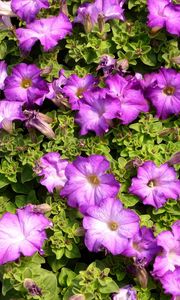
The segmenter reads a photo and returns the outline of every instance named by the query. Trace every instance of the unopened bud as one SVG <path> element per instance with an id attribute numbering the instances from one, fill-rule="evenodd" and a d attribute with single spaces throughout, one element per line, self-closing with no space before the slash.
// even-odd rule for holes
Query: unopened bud
<path id="1" fill-rule="evenodd" d="M 1 123 L 2 128 L 7 132 L 11 134 L 13 130 L 12 121 L 7 119 L 8 118 L 4 118 L 2 122 Z"/>
<path id="2" fill-rule="evenodd" d="M 38 205 L 34 205 L 32 206 L 33 212 L 38 213 L 43 213 L 43 214 L 51 211 L 51 206 L 46 203 L 45 203 Z"/>
<path id="3" fill-rule="evenodd" d="M 159 32 L 162 28 L 163 27 L 156 26 L 152 28 L 151 29 L 150 34 L 153 35 L 154 35 Z"/>
<path id="4" fill-rule="evenodd" d="M 38 295 L 36 296 L 42 296 L 42 294 L 41 290 L 31 278 L 27 278 L 24 280 L 24 284 L 23 284 L 24 286 L 27 290 L 30 295 L 34 296 Z"/>
<path id="5" fill-rule="evenodd" d="M 76 229 L 75 235 L 78 236 L 84 236 L 85 232 L 84 228 L 82 227 L 80 227 Z"/>
<path id="6" fill-rule="evenodd" d="M 180 56 L 175 56 L 177 57 L 172 57 L 171 60 L 172 62 L 179 65 L 180 63 Z"/>
<path id="7" fill-rule="evenodd" d="M 98 17 L 98 26 L 101 33 L 104 31 L 105 19 L 104 15 L 103 14 L 99 14 Z"/>
<path id="8" fill-rule="evenodd" d="M 145 268 L 138 268 L 137 270 L 137 274 L 136 276 L 142 288 L 147 288 L 148 282 L 148 274 Z"/>
<path id="9" fill-rule="evenodd" d="M 53 68 L 53 67 L 52 63 L 51 65 L 45 68 L 41 71 L 41 75 L 46 75 L 50 74 Z"/>
<path id="10" fill-rule="evenodd" d="M 60 0 L 60 12 L 61 12 L 68 16 L 68 14 L 67 1 L 65 0 Z"/>
<path id="11" fill-rule="evenodd" d="M 171 166 L 175 165 L 176 164 L 180 164 L 180 152 L 178 152 L 174 154 L 171 158 L 171 159 L 166 162 Z"/>
<path id="12" fill-rule="evenodd" d="M 86 300 L 85 296 L 82 294 L 79 294 L 71 296 L 68 300 Z"/>
<path id="13" fill-rule="evenodd" d="M 86 14 L 84 24 L 85 31 L 86 33 L 90 33 L 92 30 L 93 26 L 90 15 L 88 14 Z"/>
<path id="14" fill-rule="evenodd" d="M 125 70 L 127 70 L 129 66 L 129 63 L 127 59 L 123 59 L 118 61 L 117 62 L 117 68 L 124 71 Z"/>

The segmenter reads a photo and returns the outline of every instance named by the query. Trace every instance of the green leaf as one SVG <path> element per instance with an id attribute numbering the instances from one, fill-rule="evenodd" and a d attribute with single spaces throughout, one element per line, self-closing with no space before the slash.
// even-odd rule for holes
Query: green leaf
<path id="1" fill-rule="evenodd" d="M 21 182 L 24 183 L 32 180 L 33 178 L 33 171 L 31 166 L 30 168 L 30 166 L 26 164 L 23 168 L 22 170 L 21 177 Z"/>
<path id="2" fill-rule="evenodd" d="M 6 175 L 0 174 L 0 189 L 8 185 L 10 182 L 5 176 Z"/>

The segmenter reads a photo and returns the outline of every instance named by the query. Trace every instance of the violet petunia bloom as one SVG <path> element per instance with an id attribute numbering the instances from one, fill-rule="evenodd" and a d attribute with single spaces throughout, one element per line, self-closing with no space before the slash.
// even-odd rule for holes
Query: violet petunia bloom
<path id="1" fill-rule="evenodd" d="M 67 79 L 65 86 L 62 89 L 62 93 L 67 97 L 69 97 L 69 102 L 72 110 L 77 110 L 80 108 L 80 104 L 82 97 L 83 99 L 83 94 L 84 92 L 93 90 L 93 89 L 98 82 L 96 78 L 93 75 L 89 74 L 81 78 L 74 74 Z"/>
<path id="2" fill-rule="evenodd" d="M 153 73 L 145 75 L 144 79 L 145 93 L 146 97 L 151 101 L 153 105 L 156 109 L 156 117 L 163 119 L 166 119 L 169 115 L 174 114 L 179 114 L 180 112 L 180 73 L 179 73 L 175 70 L 171 69 L 161 68 L 158 73 Z"/>
<path id="3" fill-rule="evenodd" d="M 129 242 L 128 246 L 127 247 L 123 253 L 123 255 L 130 257 L 133 257 L 144 262 L 146 266 L 147 265 L 149 264 L 158 252 L 159 250 L 160 252 L 160 247 L 157 246 L 157 242 L 155 238 L 151 229 L 144 226 L 133 236 L 133 237 Z"/>
<path id="4" fill-rule="evenodd" d="M 40 76 L 41 70 L 35 65 L 34 64 L 28 65 L 24 63 L 21 63 L 17 65 L 12 69 L 12 74 L 5 79 L 5 84 L 4 91 L 6 98 L 8 101 L 12 101 L 12 99 L 15 101 L 19 101 L 28 105 L 26 106 L 31 106 L 35 103 L 39 105 L 42 105 L 44 96 L 44 94 L 48 92 L 48 86 L 44 79 L 43 80 Z"/>
<path id="5" fill-rule="evenodd" d="M 64 186 L 67 180 L 67 179 L 65 175 L 65 169 L 68 165 L 68 161 L 64 159 L 61 159 L 60 154 L 56 152 L 50 152 L 41 157 L 37 163 L 35 170 L 38 176 L 43 176 L 43 177 L 40 181 L 41 184 L 45 186 L 50 193 L 52 193 L 55 188 L 59 190 Z"/>
<path id="6" fill-rule="evenodd" d="M 4 264 L 8 262 L 14 261 L 19 258 L 21 254 L 25 256 L 31 256 L 38 251 L 43 254 L 42 246 L 44 242 L 47 238 L 46 234 L 45 229 L 52 226 L 52 222 L 46 218 L 43 214 L 38 213 L 34 213 L 31 205 L 27 206 L 17 210 L 16 215 L 8 212 L 4 214 L 0 220 L 0 264 Z"/>
<path id="7" fill-rule="evenodd" d="M 120 185 L 112 174 L 106 174 L 110 167 L 110 163 L 106 159 L 104 156 L 98 155 L 92 155 L 86 158 L 79 156 L 74 162 L 70 164 L 66 167 L 65 174 L 67 178 L 67 182 L 61 192 L 61 195 L 68 198 L 68 204 L 72 207 L 78 207 L 81 212 L 85 213 L 88 207 L 92 205 L 99 205 L 102 200 L 108 197 L 115 197 L 119 191 Z"/>
<path id="8" fill-rule="evenodd" d="M 164 276 L 160 278 L 160 280 L 165 291 L 165 293 L 173 295 L 172 299 L 170 300 L 179 300 L 180 298 L 180 267 L 176 267 L 176 269 L 172 272 L 168 271 L 170 272 L 165 273 L 165 275 Z"/>
<path id="9" fill-rule="evenodd" d="M 104 17 L 105 21 L 112 19 L 118 19 L 124 21 L 124 14 L 123 16 L 124 9 L 123 11 L 122 7 L 125 1 L 113 0 L 96 0 L 95 3 L 95 5 L 99 11 L 101 16 Z"/>
<path id="10" fill-rule="evenodd" d="M 177 179 L 175 171 L 173 167 L 169 167 L 168 163 L 163 164 L 158 168 L 153 161 L 146 161 L 143 165 L 138 168 L 137 177 L 132 179 L 131 187 L 129 188 L 129 192 L 137 196 L 142 200 L 143 204 L 151 205 L 158 209 L 164 205 L 168 198 L 174 199 L 178 199 L 180 195 L 180 180 Z"/>
<path id="11" fill-rule="evenodd" d="M 0 61 L 0 89 L 3 90 L 4 88 L 4 81 L 7 76 L 8 76 L 7 71 L 7 63 L 6 65 L 5 61 Z"/>
<path id="12" fill-rule="evenodd" d="M 85 244 L 89 251 L 97 252 L 104 248 L 114 255 L 121 254 L 126 248 L 128 244 L 129 239 L 133 237 L 137 233 L 139 229 L 139 218 L 136 213 L 129 209 L 124 209 L 122 203 L 117 199 L 110 198 L 106 198 L 97 206 L 92 206 L 87 209 L 83 221 L 83 226 L 85 230 Z"/>
<path id="13" fill-rule="evenodd" d="M 162 251 L 161 249 L 160 255 L 157 256 L 154 263 L 153 276 L 160 279 L 161 281 L 161 277 L 165 275 L 168 271 L 174 272 L 176 268 L 176 267 L 180 267 L 180 220 L 177 220 L 172 226 L 172 232 L 170 231 L 164 231 L 160 233 L 157 237 L 157 245 L 161 247 Z"/>
<path id="14" fill-rule="evenodd" d="M 23 20 L 29 23 L 33 21 L 40 10 L 42 8 L 47 8 L 49 7 L 49 3 L 48 0 L 35 0 L 37 1 L 31 0 L 20 0 L 22 1 L 16 0 L 11 0 L 11 7 L 13 12 Z"/>
<path id="15" fill-rule="evenodd" d="M 107 133 L 111 124 L 111 120 L 118 117 L 120 109 L 120 104 L 118 99 L 114 98 L 110 95 L 108 95 L 105 89 L 97 89 L 96 91 L 86 92 L 85 91 L 84 96 L 80 104 L 79 111 L 76 116 L 75 121 L 81 126 L 80 135 L 84 135 L 88 133 L 88 131 L 94 131 L 98 135 L 103 135 L 106 131 Z"/>
<path id="16" fill-rule="evenodd" d="M 137 294 L 135 290 L 130 287 L 132 286 L 128 285 L 126 286 L 125 286 L 119 289 L 118 293 L 112 295 L 112 300 L 136 300 L 137 298 Z"/>
<path id="17" fill-rule="evenodd" d="M 122 124 L 128 124 L 135 120 L 141 112 L 148 112 L 149 108 L 147 101 L 145 99 L 139 83 L 137 79 L 135 78 L 125 78 L 118 74 L 114 75 L 111 75 L 107 77 L 106 82 L 109 93 L 113 98 L 119 99 L 120 107 L 121 105 L 120 111 L 118 115 L 118 117 L 121 121 Z"/>
<path id="18" fill-rule="evenodd" d="M 43 18 L 35 21 L 27 25 L 26 28 L 20 28 L 16 30 L 16 34 L 19 41 L 19 45 L 21 50 L 23 54 L 28 54 L 35 43 L 35 42 L 39 40 L 43 47 L 43 50 L 46 51 L 52 50 L 58 43 L 59 40 L 63 39 L 66 35 L 71 33 L 72 27 L 72 25 L 67 16 L 62 13 L 61 13 L 57 16 L 55 16 L 47 18 Z"/>
<path id="19" fill-rule="evenodd" d="M 148 17 L 148 26 L 151 27 L 153 32 L 155 32 L 164 27 L 165 27 L 168 32 L 175 35 L 180 35 L 180 30 L 179 26 L 180 22 L 180 9 L 179 5 L 173 4 L 174 3 L 170 0 L 157 0 L 159 1 L 153 0 L 149 0 L 147 1 L 149 14 Z"/>
<path id="20" fill-rule="evenodd" d="M 12 121 L 15 120 L 24 120 L 25 118 L 22 111 L 22 106 L 20 102 L 14 101 L 9 101 L 1 100 L 0 103 L 0 128 L 2 128 L 5 130 L 10 133 L 12 132 Z"/>

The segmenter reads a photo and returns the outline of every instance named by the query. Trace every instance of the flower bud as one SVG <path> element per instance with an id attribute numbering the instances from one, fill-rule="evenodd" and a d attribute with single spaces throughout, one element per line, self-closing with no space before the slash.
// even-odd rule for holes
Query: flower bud
<path id="1" fill-rule="evenodd" d="M 98 17 L 98 26 L 101 33 L 104 31 L 105 19 L 104 15 L 103 14 L 99 14 Z"/>
<path id="2" fill-rule="evenodd" d="M 175 56 L 177 57 L 172 57 L 171 60 L 172 62 L 179 65 L 180 63 L 180 56 Z"/>
<path id="3" fill-rule="evenodd" d="M 178 152 L 174 154 L 171 158 L 171 159 L 166 162 L 171 166 L 175 165 L 176 164 L 180 164 L 180 152 Z"/>
<path id="4" fill-rule="evenodd" d="M 78 295 L 74 295 L 69 298 L 69 300 L 86 300 L 85 296 L 82 294 L 76 294 Z"/>
<path id="5" fill-rule="evenodd" d="M 84 25 L 85 31 L 86 33 L 90 33 L 92 30 L 93 26 L 90 15 L 88 14 L 85 15 Z"/>
<path id="6" fill-rule="evenodd" d="M 33 212 L 38 213 L 42 213 L 43 214 L 51 211 L 51 206 L 46 203 L 45 203 L 38 205 L 34 205 L 32 206 Z"/>
<path id="7" fill-rule="evenodd" d="M 2 122 L 1 123 L 2 128 L 7 132 L 11 134 L 13 130 L 12 123 L 12 121 L 7 119 L 8 118 L 4 118 Z"/>
<path id="8" fill-rule="evenodd" d="M 61 12 L 68 16 L 68 14 L 67 1 L 65 0 L 60 0 L 60 12 Z"/>

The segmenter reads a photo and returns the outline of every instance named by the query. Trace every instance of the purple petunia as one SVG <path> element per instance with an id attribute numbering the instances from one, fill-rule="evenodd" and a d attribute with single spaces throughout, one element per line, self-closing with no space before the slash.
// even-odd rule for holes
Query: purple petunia
<path id="1" fill-rule="evenodd" d="M 157 237 L 157 245 L 161 247 L 162 248 L 161 252 L 156 258 L 154 263 L 153 276 L 160 279 L 161 281 L 161 277 L 165 275 L 167 271 L 168 272 L 174 272 L 178 266 L 179 268 L 180 266 L 180 220 L 177 220 L 172 226 L 172 232 L 170 231 L 164 231 L 160 233 Z"/>
<path id="2" fill-rule="evenodd" d="M 68 161 L 63 159 L 61 159 L 60 154 L 56 152 L 51 152 L 44 155 L 44 156 L 40 158 L 35 169 L 35 173 L 36 172 L 38 176 L 43 176 L 43 177 L 40 181 L 41 184 L 45 186 L 50 193 L 52 193 L 54 189 L 55 188 L 59 190 L 64 186 L 67 180 L 66 176 L 65 175 L 65 169 L 68 165 Z"/>
<path id="3" fill-rule="evenodd" d="M 157 0 L 159 1 L 153 0 L 149 0 L 147 1 L 149 14 L 148 17 L 148 26 L 152 28 L 152 31 L 156 32 L 158 30 L 164 27 L 165 27 L 168 32 L 172 34 L 179 35 L 180 35 L 180 26 L 179 28 L 180 20 L 180 9 L 179 5 L 173 4 L 174 3 L 170 0 Z"/>
<path id="4" fill-rule="evenodd" d="M 96 91 L 90 92 L 85 92 L 82 100 L 80 104 L 79 111 L 76 116 L 75 121 L 81 126 L 80 135 L 84 135 L 88 133 L 88 131 L 95 131 L 96 135 L 103 135 L 106 131 L 107 133 L 111 124 L 111 120 L 117 117 L 119 113 L 120 109 L 120 104 L 118 99 L 114 98 L 110 95 L 108 95 L 105 89 L 97 89 Z"/>
<path id="5" fill-rule="evenodd" d="M 104 248 L 114 255 L 121 254 L 126 248 L 128 244 L 129 239 L 133 237 L 137 233 L 139 229 L 139 218 L 137 214 L 129 209 L 124 209 L 122 203 L 117 199 L 110 198 L 106 198 L 97 206 L 92 206 L 87 209 L 83 221 L 83 226 L 85 230 L 85 244 L 89 251 L 97 252 Z"/>
<path id="6" fill-rule="evenodd" d="M 141 199 L 144 204 L 151 205 L 158 209 L 164 205 L 168 198 L 178 199 L 180 192 L 180 180 L 177 179 L 175 170 L 166 163 L 158 167 L 152 161 L 148 161 L 138 168 L 137 177 L 132 179 L 131 186 L 129 190 L 131 194 L 137 195 Z"/>
<path id="7" fill-rule="evenodd" d="M 47 18 L 43 18 L 35 21 L 27 25 L 26 28 L 20 28 L 16 30 L 16 34 L 19 41 L 19 45 L 21 50 L 23 54 L 28 54 L 35 43 L 38 39 L 41 43 L 44 51 L 48 51 L 53 49 L 58 43 L 59 40 L 63 39 L 66 35 L 71 33 L 72 27 L 72 25 L 67 16 L 62 13 L 61 13 L 57 16 L 55 16 Z"/>
<path id="8" fill-rule="evenodd" d="M 23 103 L 25 103 L 29 106 L 33 105 L 35 103 L 39 105 L 42 105 L 44 96 L 48 91 L 48 86 L 46 82 L 40 77 L 41 70 L 35 65 L 34 64 L 28 65 L 24 63 L 21 63 L 17 65 L 12 69 L 12 74 L 5 79 L 5 84 L 4 91 L 6 98 L 8 101 L 12 101 L 12 99 L 15 101 L 19 101 Z"/>
<path id="9" fill-rule="evenodd" d="M 49 7 L 49 3 L 48 0 L 20 0 L 11 0 L 11 7 L 13 12 L 22 19 L 28 23 L 32 22 L 33 21 L 40 10 L 42 8 L 47 8 Z"/>
<path id="10" fill-rule="evenodd" d="M 73 74 L 67 80 L 65 85 L 62 89 L 62 93 L 66 96 L 69 97 L 69 101 L 72 110 L 78 110 L 80 106 L 81 99 L 83 96 L 84 92 L 93 90 L 94 86 L 97 84 L 97 80 L 93 75 L 89 74 L 82 78 L 78 77 L 77 75 Z"/>
<path id="11" fill-rule="evenodd" d="M 0 128 L 2 128 L 8 132 L 11 132 L 12 130 L 12 121 L 15 120 L 24 120 L 25 118 L 22 111 L 22 106 L 20 102 L 13 101 L 9 102 L 10 101 L 1 100 L 0 103 Z"/>
<path id="12" fill-rule="evenodd" d="M 29 205 L 21 209 L 17 209 L 16 215 L 8 212 L 4 214 L 0 220 L 0 264 L 4 264 L 15 260 L 19 258 L 21 254 L 25 256 L 31 256 L 37 251 L 43 254 L 42 248 L 44 241 L 47 237 L 46 234 L 45 229 L 52 226 L 52 222 L 46 218 L 43 214 L 39 213 L 33 213 L 33 205 Z"/>
<path id="13" fill-rule="evenodd" d="M 165 119 L 170 115 L 173 114 L 179 114 L 180 112 L 180 74 L 176 70 L 170 69 L 161 68 L 158 73 L 153 73 L 145 75 L 144 79 L 145 93 L 147 98 L 151 101 L 153 105 L 156 109 L 156 115 L 158 118 Z"/>
<path id="14" fill-rule="evenodd" d="M 119 289 L 118 293 L 112 295 L 112 300 L 136 300 L 137 298 L 137 294 L 135 290 L 131 288 L 131 286 L 129 285 L 127 286 L 125 286 Z"/>
<path id="15" fill-rule="evenodd" d="M 113 97 L 117 99 L 119 99 L 120 107 L 121 107 L 119 112 L 118 117 L 121 121 L 122 124 L 128 124 L 136 119 L 141 112 L 147 112 L 149 109 L 148 104 L 144 97 L 138 81 L 136 78 L 125 78 L 118 74 L 114 75 L 111 75 L 107 77 L 106 82 L 108 88 L 109 94 Z"/>
<path id="16" fill-rule="evenodd" d="M 179 300 L 180 298 L 180 267 L 178 267 L 172 272 L 168 272 L 162 277 L 160 279 L 161 282 L 163 287 L 164 288 L 166 293 L 169 294 L 173 295 L 172 299 L 170 300 Z"/>
<path id="17" fill-rule="evenodd" d="M 152 260 L 160 249 L 161 248 L 157 246 L 157 242 L 155 238 L 151 229 L 144 226 L 133 236 L 133 237 L 129 242 L 128 246 L 127 247 L 123 253 L 123 255 L 130 257 L 134 257 L 139 260 L 144 261 L 147 266 Z"/>
<path id="18" fill-rule="evenodd" d="M 0 61 L 0 89 L 3 90 L 4 88 L 4 82 L 6 77 L 8 76 L 7 71 L 7 63 L 6 65 L 5 61 Z"/>
<path id="19" fill-rule="evenodd" d="M 74 162 L 70 164 L 66 167 L 65 174 L 67 178 L 67 182 L 61 192 L 61 195 L 68 198 L 68 204 L 73 207 L 78 207 L 81 212 L 84 214 L 88 207 L 92 205 L 99 205 L 101 201 L 105 198 L 110 197 L 114 197 L 117 195 L 120 185 L 112 174 L 107 174 L 107 170 L 110 168 L 110 164 L 104 156 L 98 155 L 92 155 L 86 158 L 82 157 L 78 157 Z"/>

